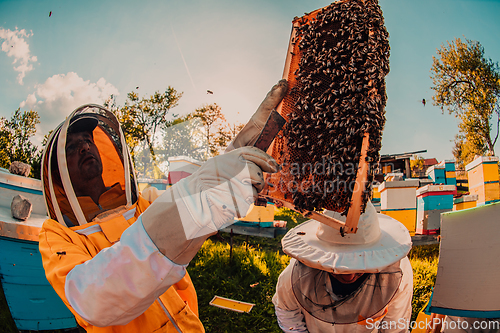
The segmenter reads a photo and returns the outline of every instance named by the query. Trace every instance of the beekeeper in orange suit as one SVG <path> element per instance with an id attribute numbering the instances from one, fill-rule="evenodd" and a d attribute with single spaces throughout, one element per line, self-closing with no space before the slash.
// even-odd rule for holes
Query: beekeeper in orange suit
<path id="1" fill-rule="evenodd" d="M 46 203 L 50 218 L 43 224 L 39 244 L 47 279 L 75 316 L 78 324 L 90 332 L 203 332 L 204 328 L 198 317 L 197 296 L 186 267 L 208 236 L 232 223 L 235 216 L 243 216 L 264 185 L 263 172 L 277 172 L 278 164 L 268 155 L 255 147 L 247 147 L 255 141 L 270 112 L 282 99 L 287 89 L 287 82 L 283 80 L 273 87 L 249 122 L 232 143 L 227 153 L 210 159 L 192 175 L 180 181 L 160 195 L 156 192 L 139 194 L 129 152 L 118 121 L 112 113 L 98 105 L 85 105 L 76 110 L 52 132 L 43 155 L 42 178 Z"/>

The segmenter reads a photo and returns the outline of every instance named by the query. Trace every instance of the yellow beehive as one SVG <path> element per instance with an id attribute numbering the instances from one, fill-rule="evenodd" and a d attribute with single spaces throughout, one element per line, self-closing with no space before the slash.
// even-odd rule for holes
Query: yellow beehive
<path id="1" fill-rule="evenodd" d="M 379 201 L 381 197 L 380 194 L 378 186 L 373 186 L 372 193 L 372 201 Z"/>
<path id="2" fill-rule="evenodd" d="M 490 203 L 500 200 L 498 164 L 499 158 L 495 156 L 482 156 L 477 158 L 466 166 L 466 169 L 468 174 L 469 190 L 470 194 L 478 196 L 477 205 L 481 205 Z"/>
<path id="3" fill-rule="evenodd" d="M 454 171 L 446 171 L 446 176 L 447 180 L 449 178 L 456 178 L 456 172 Z"/>
<path id="4" fill-rule="evenodd" d="M 275 205 L 271 204 L 267 204 L 266 206 L 256 206 L 252 203 L 245 217 L 237 219 L 240 221 L 249 222 L 270 222 L 274 221 Z"/>
<path id="5" fill-rule="evenodd" d="M 467 195 L 454 199 L 453 211 L 456 211 L 476 207 L 476 203 L 478 199 L 478 195 Z"/>
<path id="6" fill-rule="evenodd" d="M 415 236 L 416 226 L 416 219 L 417 213 L 416 209 L 402 209 L 398 210 L 382 210 L 381 213 L 391 217 L 402 223 L 408 230 L 411 236 Z"/>
<path id="7" fill-rule="evenodd" d="M 416 218 L 417 214 L 416 207 L 416 191 L 420 180 L 410 179 L 402 181 L 385 181 L 379 185 L 378 189 L 381 199 L 381 213 L 389 216 L 401 222 L 409 231 L 412 236 L 415 234 L 416 228 Z"/>

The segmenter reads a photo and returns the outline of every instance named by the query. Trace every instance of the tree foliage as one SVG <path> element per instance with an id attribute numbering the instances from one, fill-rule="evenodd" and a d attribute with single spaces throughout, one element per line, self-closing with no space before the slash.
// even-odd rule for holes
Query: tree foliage
<path id="1" fill-rule="evenodd" d="M 425 175 L 425 169 L 424 171 L 425 165 L 425 161 L 423 157 L 418 155 L 413 155 L 413 157 L 410 161 L 410 165 L 411 173 L 412 177 L 419 177 Z"/>
<path id="2" fill-rule="evenodd" d="M 226 120 L 224 115 L 223 115 L 221 107 L 215 103 L 213 104 L 208 104 L 204 105 L 200 108 L 196 109 L 192 116 L 201 120 L 205 128 L 205 132 L 206 142 L 208 143 L 207 150 L 207 155 L 212 156 L 218 155 L 220 146 L 217 143 L 217 136 L 221 136 L 220 135 L 221 130 L 226 126 Z"/>
<path id="3" fill-rule="evenodd" d="M 30 140 L 36 133 L 36 125 L 40 123 L 40 117 L 36 111 L 21 111 L 19 107 L 14 113 L 10 119 L 0 117 L 0 167 L 8 168 L 13 161 L 18 161 L 32 165 L 30 176 L 40 179 L 40 170 L 41 152 Z"/>
<path id="4" fill-rule="evenodd" d="M 213 104 L 204 105 L 200 108 L 195 110 L 196 111 L 189 116 L 192 118 L 198 118 L 204 123 L 206 142 L 208 143 L 207 152 L 209 156 L 213 156 L 217 155 L 226 148 L 236 135 L 244 126 L 243 124 L 239 124 L 229 125 L 224 115 L 220 106 L 215 103 Z"/>
<path id="5" fill-rule="evenodd" d="M 208 159 L 206 146 L 208 146 L 205 135 L 203 122 L 198 118 L 194 118 L 189 115 L 176 119 L 169 128 L 165 129 L 163 135 L 163 143 L 161 153 L 168 157 L 175 156 L 187 156 L 199 160 L 204 160 Z"/>
<path id="6" fill-rule="evenodd" d="M 105 106 L 111 110 L 117 117 L 122 127 L 123 132 L 132 155 L 136 169 L 140 177 L 153 178 L 165 178 L 164 172 L 167 168 L 169 157 L 178 156 L 186 156 L 203 161 L 223 150 L 235 136 L 243 126 L 242 124 L 229 125 L 220 107 L 216 104 L 204 105 L 200 108 L 182 117 L 172 113 L 172 109 L 178 105 L 182 93 L 169 86 L 164 93 L 155 92 L 152 96 L 140 98 L 135 91 L 128 94 L 124 106 L 117 106 L 113 95 L 105 102 Z"/>
<path id="7" fill-rule="evenodd" d="M 477 155 L 494 155 L 494 147 L 499 135 L 500 113 L 499 99 L 500 95 L 500 73 L 499 66 L 490 59 L 486 59 L 484 55 L 484 49 L 479 42 L 466 39 L 465 42 L 458 38 L 442 46 L 437 52 L 438 57 L 433 57 L 433 64 L 431 68 L 431 76 L 434 86 L 430 87 L 435 91 L 433 98 L 434 105 L 438 106 L 459 118 L 459 134 L 455 139 L 455 147 L 453 151 L 458 163 L 468 163 Z"/>
<path id="8" fill-rule="evenodd" d="M 484 140 L 478 136 L 460 133 L 455 136 L 454 145 L 452 152 L 460 169 L 465 169 L 465 165 L 473 161 L 476 156 L 481 156 L 486 154 Z"/>
<path id="9" fill-rule="evenodd" d="M 170 111 L 176 107 L 183 93 L 170 86 L 168 86 L 164 93 L 156 92 L 148 97 L 140 97 L 137 93 L 133 91 L 127 94 L 127 99 L 123 107 L 116 107 L 113 96 L 104 104 L 114 112 L 121 124 L 123 132 L 137 168 L 143 175 L 158 178 L 164 177 L 158 170 L 158 166 L 159 162 L 156 155 L 155 142 L 158 138 L 157 134 L 163 129 L 170 127 L 178 116 L 174 114 Z"/>

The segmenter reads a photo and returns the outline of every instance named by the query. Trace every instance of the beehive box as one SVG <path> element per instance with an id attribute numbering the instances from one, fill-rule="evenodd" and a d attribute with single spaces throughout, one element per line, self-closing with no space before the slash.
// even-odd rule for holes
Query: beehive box
<path id="1" fill-rule="evenodd" d="M 444 163 L 445 169 L 446 185 L 457 185 L 456 178 L 456 173 L 455 160 L 445 160 Z"/>
<path id="2" fill-rule="evenodd" d="M 381 11 L 376 0 L 358 0 L 337 2 L 293 20 L 293 27 L 283 77 L 289 81 L 289 92 L 277 110 L 287 121 L 282 134 L 278 135 L 272 146 L 271 154 L 282 166 L 281 172 L 269 176 L 268 181 L 271 185 L 263 193 L 299 211 L 320 211 L 324 208 L 343 213 L 350 220 L 350 214 L 363 212 L 370 195 L 372 178 L 371 169 L 379 159 L 382 129 L 385 122 L 384 108 L 386 103 L 385 77 L 388 72 L 389 45 Z"/>
<path id="3" fill-rule="evenodd" d="M 372 185 L 372 190 L 371 201 L 375 208 L 378 213 L 382 212 L 381 211 L 381 199 L 379 189 L 380 182 L 374 182 Z"/>
<path id="4" fill-rule="evenodd" d="M 452 185 L 427 185 L 416 190 L 417 202 L 417 211 L 416 234 L 422 234 L 426 235 L 439 233 L 441 213 L 447 212 L 453 210 L 453 194 L 456 190 L 456 187 Z"/>
<path id="5" fill-rule="evenodd" d="M 426 170 L 426 176 L 427 176 L 431 179 L 432 179 L 435 184 L 446 184 L 446 175 L 445 166 L 443 165 L 433 165 Z"/>
<path id="6" fill-rule="evenodd" d="M 469 189 L 470 194 L 474 194 L 478 196 L 477 204 L 478 206 L 495 202 L 500 199 L 499 182 L 498 165 L 499 158 L 495 156 L 482 156 L 477 158 L 466 166 L 466 170 L 468 175 Z"/>
<path id="7" fill-rule="evenodd" d="M 264 226 L 271 226 L 273 225 L 275 210 L 275 205 L 268 202 L 265 206 L 261 206 L 252 204 L 248 210 L 247 214 L 243 217 L 235 220 L 246 222 L 255 222 L 262 223 L 269 222 Z"/>
<path id="8" fill-rule="evenodd" d="M 460 197 L 453 200 L 453 211 L 456 211 L 476 207 L 476 203 L 478 199 L 478 195 L 465 195 Z"/>
<path id="9" fill-rule="evenodd" d="M 419 184 L 419 180 L 394 181 L 385 181 L 379 186 L 379 190 L 381 197 L 381 213 L 390 216 L 403 224 L 409 230 L 410 235 L 414 235 L 416 230 L 416 191 Z"/>

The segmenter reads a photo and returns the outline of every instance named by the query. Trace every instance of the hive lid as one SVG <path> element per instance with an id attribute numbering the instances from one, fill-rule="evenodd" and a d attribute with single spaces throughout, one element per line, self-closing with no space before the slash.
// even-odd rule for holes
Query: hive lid
<path id="1" fill-rule="evenodd" d="M 454 185 L 427 185 L 418 189 L 417 188 L 416 195 L 418 196 L 426 193 L 433 192 L 452 192 L 456 190 L 456 186 Z"/>
<path id="2" fill-rule="evenodd" d="M 483 163 L 494 163 L 499 161 L 499 157 L 495 156 L 479 156 L 473 161 L 465 166 L 466 171 L 468 171 L 479 165 Z"/>
<path id="3" fill-rule="evenodd" d="M 380 184 L 378 188 L 379 192 L 381 192 L 388 188 L 408 188 L 413 187 L 417 188 L 421 182 L 417 179 L 410 179 L 412 180 L 396 181 L 385 181 L 381 184 Z"/>
<path id="4" fill-rule="evenodd" d="M 455 204 L 457 204 L 465 202 L 470 202 L 477 201 L 478 199 L 478 195 L 465 195 L 458 198 L 455 198 L 453 202 Z"/>
<path id="5" fill-rule="evenodd" d="M 441 165 L 437 164 L 439 165 L 434 165 L 429 167 L 426 171 L 425 173 L 426 175 L 427 176 L 436 169 L 440 169 L 444 170 L 445 168 L 444 164 L 442 165 Z"/>

